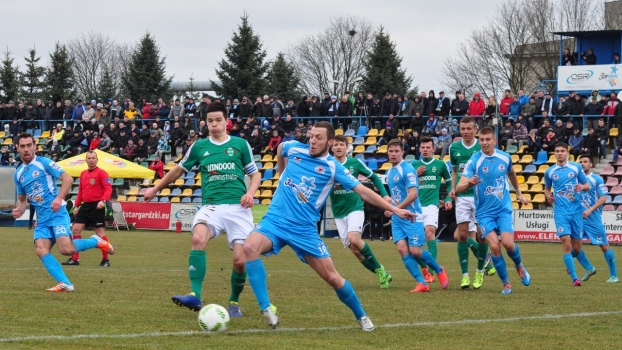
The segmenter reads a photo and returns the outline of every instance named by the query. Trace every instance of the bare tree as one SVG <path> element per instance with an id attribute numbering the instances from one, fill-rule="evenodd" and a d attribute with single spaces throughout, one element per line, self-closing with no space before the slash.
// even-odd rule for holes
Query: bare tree
<path id="1" fill-rule="evenodd" d="M 100 89 L 102 77 L 106 71 L 112 80 L 113 90 L 119 95 L 122 89 L 121 78 L 127 72 L 127 68 L 131 55 L 131 51 L 128 45 L 124 44 L 120 44 L 105 34 L 90 31 L 81 33 L 75 38 L 70 40 L 67 44 L 69 54 L 74 63 L 72 67 L 75 80 L 76 95 L 85 99 L 115 97 L 117 96 L 100 96 L 101 92 Z"/>
<path id="2" fill-rule="evenodd" d="M 297 75 L 301 78 L 301 86 L 306 93 L 320 95 L 324 90 L 336 95 L 342 95 L 345 90 L 354 90 L 357 85 L 356 79 L 364 73 L 362 62 L 365 57 L 374 33 L 371 23 L 365 19 L 352 16 L 330 17 L 328 28 L 315 35 L 301 38 L 287 53 L 288 57 L 294 64 Z"/>

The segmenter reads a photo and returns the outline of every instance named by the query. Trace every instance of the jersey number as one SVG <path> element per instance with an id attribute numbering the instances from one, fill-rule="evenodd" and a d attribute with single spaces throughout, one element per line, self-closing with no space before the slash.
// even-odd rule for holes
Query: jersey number
<path id="1" fill-rule="evenodd" d="M 318 243 L 318 249 L 320 253 L 320 255 L 327 255 L 329 254 L 327 248 L 324 243 L 320 243 L 319 245 Z"/>
<path id="2" fill-rule="evenodd" d="M 54 229 L 56 235 L 60 235 L 67 234 L 67 230 L 65 226 L 56 226 Z"/>

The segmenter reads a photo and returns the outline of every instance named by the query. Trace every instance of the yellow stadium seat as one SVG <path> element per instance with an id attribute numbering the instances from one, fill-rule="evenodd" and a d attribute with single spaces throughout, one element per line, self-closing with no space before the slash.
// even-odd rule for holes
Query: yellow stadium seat
<path id="1" fill-rule="evenodd" d="M 188 188 L 186 189 L 184 189 L 181 195 L 183 197 L 188 197 L 192 196 L 193 192 L 192 189 Z"/>
<path id="2" fill-rule="evenodd" d="M 41 135 L 41 138 L 49 138 L 50 136 L 50 131 L 43 131 Z"/>
<path id="3" fill-rule="evenodd" d="M 261 162 L 272 162 L 273 160 L 273 159 L 272 155 L 268 154 L 266 154 L 262 157 Z"/>
<path id="4" fill-rule="evenodd" d="M 528 185 L 523 183 L 524 184 L 519 184 L 519 189 L 521 192 L 522 193 L 528 192 Z"/>
<path id="5" fill-rule="evenodd" d="M 445 162 L 449 162 L 450 161 L 450 157 L 449 155 L 445 155 L 443 158 L 444 163 Z"/>
<path id="6" fill-rule="evenodd" d="M 383 164 L 379 169 L 379 171 L 385 171 L 385 172 L 389 170 L 391 167 L 392 166 L 390 162 L 385 162 L 387 163 L 383 163 Z"/>
<path id="7" fill-rule="evenodd" d="M 266 163 L 265 162 L 262 169 L 273 169 L 274 167 L 274 163 L 270 162 Z"/>
<path id="8" fill-rule="evenodd" d="M 279 181 L 273 181 L 272 184 L 271 188 L 277 189 L 276 188 L 278 187 Z"/>
<path id="9" fill-rule="evenodd" d="M 545 171 L 549 168 L 549 166 L 545 164 L 542 165 L 541 164 L 536 172 L 536 174 L 540 174 L 544 175 Z"/>
<path id="10" fill-rule="evenodd" d="M 520 147 L 520 149 L 516 152 L 519 154 L 523 154 L 527 148 L 528 147 L 524 145 Z"/>
<path id="11" fill-rule="evenodd" d="M 529 177 L 525 183 L 531 185 L 540 183 L 539 182 L 539 177 L 534 175 L 535 176 L 529 176 Z"/>
<path id="12" fill-rule="evenodd" d="M 619 132 L 618 130 L 620 129 L 617 128 L 611 128 L 610 131 L 609 136 L 613 138 L 617 137 Z M 0 137 L 4 137 L 2 136 L 0 136 Z"/>
<path id="13" fill-rule="evenodd" d="M 402 129 L 398 129 L 397 137 L 398 135 L 398 137 L 402 137 L 403 136 L 403 132 Z"/>
<path id="14" fill-rule="evenodd" d="M 543 186 L 540 184 L 535 184 L 533 185 L 532 185 L 528 192 L 538 193 L 543 192 Z"/>
<path id="15" fill-rule="evenodd" d="M 517 202 L 517 197 L 515 193 L 510 193 L 511 201 L 513 202 Z"/>
<path id="16" fill-rule="evenodd" d="M 261 154 L 265 154 L 269 149 L 269 148 L 267 145 L 261 152 Z"/>
<path id="17" fill-rule="evenodd" d="M 377 140 L 376 137 L 368 137 L 365 142 L 364 145 L 367 146 L 371 145 L 375 145 L 377 144 Z"/>
<path id="18" fill-rule="evenodd" d="M 348 144 L 352 144 L 353 142 L 353 138 L 351 136 L 347 136 Z"/>
<path id="19" fill-rule="evenodd" d="M 385 130 L 386 129 L 382 129 L 378 132 L 378 136 L 380 137 L 384 136 Z"/>
<path id="20" fill-rule="evenodd" d="M 126 195 L 131 196 L 135 196 L 139 194 L 139 192 L 138 188 L 132 187 L 134 188 L 130 188 L 130 189 Z"/>
<path id="21" fill-rule="evenodd" d="M 544 186 L 545 185 L 545 181 L 543 176 L 540 180 L 539 184 L 543 185 Z"/>
<path id="22" fill-rule="evenodd" d="M 548 160 L 547 163 L 548 164 L 555 164 L 557 161 L 555 156 L 553 155 L 551 155 Z"/>
<path id="23" fill-rule="evenodd" d="M 178 197 L 173 197 L 172 199 L 171 197 L 170 203 L 180 203 L 180 198 Z"/>
<path id="24" fill-rule="evenodd" d="M 512 209 L 514 210 L 518 210 L 519 208 L 519 204 L 515 202 L 513 202 L 512 205 Z"/>
<path id="25" fill-rule="evenodd" d="M 518 174 L 522 173 L 523 169 L 522 165 L 518 164 L 514 164 L 516 165 L 513 165 L 513 169 L 516 174 Z"/>
<path id="26" fill-rule="evenodd" d="M 272 181 L 270 180 L 266 180 L 262 182 L 260 187 L 265 188 L 271 188 L 272 186 Z"/>
<path id="27" fill-rule="evenodd" d="M 278 183 L 278 181 L 280 178 L 280 173 L 278 172 L 276 172 L 273 177 L 272 180 L 277 180 L 276 182 Z"/>
<path id="28" fill-rule="evenodd" d="M 133 196 L 131 196 L 127 198 L 127 201 L 130 202 L 137 202 L 137 197 Z"/>
<path id="29" fill-rule="evenodd" d="M 174 162 L 170 162 L 168 163 L 167 163 L 164 169 L 164 170 L 168 171 L 172 170 L 175 166 L 176 164 Z"/>
<path id="30" fill-rule="evenodd" d="M 379 135 L 379 131 L 377 129 L 373 128 L 368 131 L 367 135 L 364 136 L 370 137 L 374 136 L 374 137 Z"/>
<path id="31" fill-rule="evenodd" d="M 335 135 L 343 135 L 344 133 L 345 132 L 341 129 L 336 129 L 335 131 Z"/>
<path id="32" fill-rule="evenodd" d="M 525 181 L 524 176 L 520 175 L 517 175 L 517 180 L 519 184 L 525 183 Z"/>
<path id="33" fill-rule="evenodd" d="M 353 151 L 354 154 L 364 153 L 365 151 L 365 147 L 361 145 L 358 146 L 357 145 Z"/>
<path id="34" fill-rule="evenodd" d="M 520 159 L 519 163 L 524 164 L 531 164 L 533 161 L 533 156 L 530 154 L 525 154 L 527 155 L 522 155 L 524 156 Z"/>
<path id="35" fill-rule="evenodd" d="M 193 187 L 201 187 L 201 179 L 199 179 L 194 183 Z"/>
<path id="36" fill-rule="evenodd" d="M 526 193 L 522 195 L 524 196 L 523 197 L 528 200 L 531 201 L 531 194 Z"/>
<path id="37" fill-rule="evenodd" d="M 511 160 L 514 164 L 518 163 L 520 158 L 519 157 L 517 154 L 512 154 L 511 156 Z"/>
<path id="38" fill-rule="evenodd" d="M 126 196 L 122 195 L 121 195 L 117 197 L 117 201 L 125 201 L 127 200 Z"/>
<path id="39" fill-rule="evenodd" d="M 575 158 L 573 154 L 570 154 L 568 157 L 568 161 L 573 162 L 575 161 Z"/>
<path id="40" fill-rule="evenodd" d="M 169 196 L 171 192 L 169 188 L 165 188 L 163 189 L 162 189 L 158 195 L 159 196 Z"/>
<path id="41" fill-rule="evenodd" d="M 6 134 L 4 131 L 0 131 L 0 138 L 5 138 Z"/>
<path id="42" fill-rule="evenodd" d="M 270 199 L 263 199 L 261 202 L 262 205 L 270 205 L 271 201 Z"/>
<path id="43" fill-rule="evenodd" d="M 258 197 L 263 198 L 272 198 L 273 195 L 271 190 L 266 190 L 262 191 L 260 196 Z"/>
<path id="44" fill-rule="evenodd" d="M 201 179 L 201 173 L 199 172 L 197 172 L 194 178 L 194 180 L 198 180 Z"/>
<path id="45" fill-rule="evenodd" d="M 256 198 L 260 197 L 261 193 L 260 190 L 256 190 L 254 194 L 255 199 Z"/>
<path id="46" fill-rule="evenodd" d="M 12 140 L 11 138 L 7 138 L 7 140 L 6 138 L 2 144 L 3 145 L 10 145 L 12 144 Z"/>
<path id="47" fill-rule="evenodd" d="M 521 209 L 524 210 L 532 210 L 533 208 L 533 204 L 531 203 L 527 203 L 529 204 L 522 204 Z"/>
<path id="48" fill-rule="evenodd" d="M 389 153 L 388 152 L 388 147 L 387 145 L 383 145 L 379 147 L 379 148 L 376 152 L 376 153 L 383 154 Z"/>
<path id="49" fill-rule="evenodd" d="M 156 179 L 153 183 L 154 186 L 161 182 L 163 180 L 159 179 Z"/>
<path id="50" fill-rule="evenodd" d="M 178 179 L 171 185 L 176 187 L 183 186 L 185 182 L 184 179 Z"/>
<path id="51" fill-rule="evenodd" d="M 535 195 L 532 201 L 532 203 L 542 204 L 546 203 L 546 199 L 544 195 L 545 194 L 539 193 Z"/>

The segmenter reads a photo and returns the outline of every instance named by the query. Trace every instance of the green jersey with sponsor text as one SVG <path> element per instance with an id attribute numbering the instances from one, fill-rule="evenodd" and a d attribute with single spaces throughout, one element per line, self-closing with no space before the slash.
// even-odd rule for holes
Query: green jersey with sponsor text
<path id="1" fill-rule="evenodd" d="M 481 150 L 481 146 L 476 139 L 472 146 L 468 147 L 464 145 L 463 141 L 456 142 L 451 144 L 449 148 L 450 161 L 453 168 L 456 169 L 456 184 L 458 184 L 460 180 L 462 173 L 465 168 L 467 162 L 470 160 L 471 156 Z M 473 187 L 469 187 L 467 191 L 457 194 L 458 197 L 474 197 L 474 191 Z"/>
<path id="2" fill-rule="evenodd" d="M 447 192 L 451 192 L 451 175 L 448 166 L 444 161 L 433 158 L 427 160 L 423 159 L 414 161 L 411 164 L 416 171 L 420 166 L 425 166 L 425 172 L 419 176 L 419 182 L 418 197 L 422 207 L 433 205 L 439 206 L 440 195 L 441 179 L 445 180 L 447 184 Z M 451 201 L 451 199 L 448 195 L 444 201 Z"/>
<path id="3" fill-rule="evenodd" d="M 189 149 L 179 164 L 183 168 L 187 171 L 197 165 L 201 174 L 202 203 L 214 205 L 221 204 L 240 204 L 240 199 L 247 191 L 244 180 L 244 174 L 250 175 L 258 171 L 253 158 L 252 151 L 247 141 L 241 138 L 229 136 L 227 140 L 219 144 L 215 142 L 210 138 L 197 140 Z"/>
<path id="4" fill-rule="evenodd" d="M 330 196 L 333 214 L 334 218 L 342 218 L 355 211 L 364 211 L 364 205 L 359 195 L 352 191 L 345 190 L 339 183 L 335 183 Z M 356 179 L 360 174 L 371 180 L 375 187 L 379 189 L 381 196 L 387 196 L 387 193 L 379 177 L 360 160 L 356 158 L 347 157 L 346 161 L 342 164 Z"/>

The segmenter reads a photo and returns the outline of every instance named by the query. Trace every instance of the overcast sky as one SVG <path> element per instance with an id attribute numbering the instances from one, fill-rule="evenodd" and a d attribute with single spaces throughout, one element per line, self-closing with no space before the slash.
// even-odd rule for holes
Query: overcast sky
<path id="1" fill-rule="evenodd" d="M 467 38 L 472 29 L 482 25 L 494 12 L 499 0 L 466 1 L 462 0 L 428 1 L 380 1 L 376 0 L 338 1 L 317 0 L 304 2 L 280 0 L 246 1 L 233 0 L 221 1 L 182 0 L 168 1 L 157 0 L 91 1 L 65 0 L 43 1 L 39 0 L 22 0 L 18 1 L 2 1 L 2 17 L 0 32 L 5 44 L 18 62 L 22 67 L 27 50 L 35 45 L 46 64 L 56 41 L 64 42 L 76 36 L 79 32 L 93 30 L 107 34 L 119 42 L 136 43 L 147 30 L 154 35 L 162 53 L 166 55 L 167 73 L 175 76 L 174 81 L 187 81 L 192 73 L 197 81 L 216 79 L 214 69 L 223 56 L 223 49 L 241 21 L 240 17 L 246 9 L 254 29 L 260 36 L 270 59 L 279 51 L 283 51 L 302 37 L 315 34 L 326 27 L 329 17 L 349 14 L 366 18 L 376 27 L 382 24 L 390 34 L 403 58 L 403 65 L 414 78 L 413 83 L 426 90 L 443 88 L 440 81 L 444 59 L 455 54 L 456 45 Z"/>

